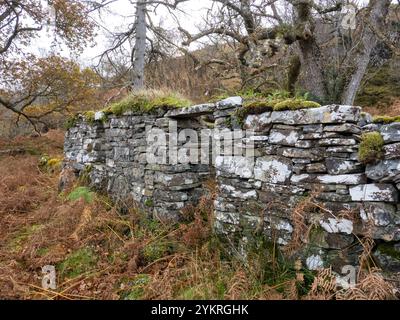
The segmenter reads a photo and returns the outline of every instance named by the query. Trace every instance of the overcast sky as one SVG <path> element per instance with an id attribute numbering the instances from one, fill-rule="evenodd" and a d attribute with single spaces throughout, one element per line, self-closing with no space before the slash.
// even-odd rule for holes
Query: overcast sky
<path id="1" fill-rule="evenodd" d="M 91 47 L 86 48 L 80 56 L 74 58 L 84 65 L 91 65 L 97 62 L 96 57 L 108 48 L 107 35 L 118 30 L 126 30 L 126 27 L 134 22 L 135 6 L 128 0 L 119 0 L 107 7 L 109 10 L 103 10 L 101 15 L 93 13 L 90 19 L 95 19 L 101 27 L 97 30 L 98 35 L 95 40 L 95 44 Z M 206 8 L 211 6 L 211 1 L 207 0 L 190 1 L 182 4 L 179 7 L 184 13 L 177 11 L 175 13 L 180 22 L 181 26 L 190 32 L 195 33 L 198 29 L 197 27 L 201 24 Z M 164 27 L 168 29 L 175 29 L 177 25 L 164 7 L 159 6 L 155 12 L 149 12 L 152 18 L 154 23 L 158 23 L 162 21 Z M 32 50 L 44 56 L 51 51 L 51 41 L 52 37 L 51 26 L 47 32 L 42 34 L 40 38 L 32 44 L 33 46 Z M 70 53 L 67 48 L 63 47 L 59 51 L 60 55 L 70 57 Z"/>

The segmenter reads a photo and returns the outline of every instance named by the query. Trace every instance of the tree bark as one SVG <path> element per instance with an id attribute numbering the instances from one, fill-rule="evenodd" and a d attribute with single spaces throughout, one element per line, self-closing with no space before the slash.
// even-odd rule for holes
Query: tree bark
<path id="1" fill-rule="evenodd" d="M 315 25 L 312 16 L 310 3 L 306 2 L 299 2 L 295 7 L 295 13 L 296 19 L 294 28 L 297 30 L 298 46 L 300 53 L 300 57 L 304 80 L 305 82 L 305 89 L 324 102 L 327 95 L 324 76 L 321 64 L 321 52 L 314 35 L 314 31 Z"/>
<path id="2" fill-rule="evenodd" d="M 342 104 L 351 105 L 353 104 L 362 80 L 367 70 L 371 57 L 372 51 L 378 42 L 378 38 L 374 29 L 381 30 L 383 29 L 385 22 L 385 17 L 387 16 L 389 7 L 391 2 L 390 0 L 370 0 L 369 7 L 368 25 L 365 26 L 366 30 L 362 36 L 359 53 L 355 53 L 351 58 L 353 61 L 352 65 L 356 68 L 351 76 L 342 96 Z"/>
<path id="3" fill-rule="evenodd" d="M 146 41 L 146 35 L 147 31 L 146 20 L 146 0 L 141 0 L 137 2 L 136 15 L 136 26 L 135 43 L 134 50 L 133 73 L 133 79 L 132 83 L 135 90 L 139 90 L 144 88 L 144 75 L 145 63 Z"/>

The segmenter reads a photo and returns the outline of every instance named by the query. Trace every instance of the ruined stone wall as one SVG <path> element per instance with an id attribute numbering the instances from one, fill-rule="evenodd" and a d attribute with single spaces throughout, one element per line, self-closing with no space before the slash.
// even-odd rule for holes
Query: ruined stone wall
<path id="1" fill-rule="evenodd" d="M 167 111 L 160 109 L 155 112 L 140 115 L 131 113 L 127 113 L 122 116 L 109 115 L 106 120 L 88 123 L 82 115 L 75 125 L 67 131 L 64 146 L 65 161 L 64 166 L 73 169 L 77 176 L 87 175 L 92 186 L 109 194 L 116 201 L 122 201 L 133 200 L 137 205 L 141 205 L 156 218 L 165 221 L 177 221 L 180 217 L 180 210 L 190 204 L 196 203 L 203 192 L 202 183 L 210 176 L 210 166 L 206 164 L 176 163 L 169 161 L 171 154 L 165 147 L 159 147 L 159 150 L 150 150 L 149 132 L 164 131 L 167 144 L 170 139 L 179 139 L 169 135 L 170 126 L 175 126 L 179 132 L 189 128 L 195 131 L 201 128 L 199 121 L 196 117 L 174 119 L 164 116 Z M 149 151 L 154 152 L 160 162 L 148 162 L 147 155 Z M 176 140 L 177 146 L 185 144 Z M 199 148 L 195 144 L 187 148 Z"/>
<path id="2" fill-rule="evenodd" d="M 67 132 L 65 142 L 65 166 L 73 168 L 78 174 L 87 173 L 93 186 L 109 193 L 115 199 L 132 198 L 159 219 L 176 221 L 180 216 L 180 210 L 190 204 L 195 204 L 204 192 L 202 184 L 211 177 L 217 181 L 219 191 L 215 204 L 215 231 L 228 239 L 230 243 L 242 248 L 254 238 L 263 235 L 283 246 L 293 245 L 293 239 L 300 243 L 298 254 L 310 269 L 332 266 L 336 271 L 346 264 L 357 265 L 362 248 L 360 241 L 367 236 L 375 240 L 374 252 L 377 263 L 385 269 L 400 271 L 400 208 L 399 201 L 400 179 L 400 123 L 374 125 L 369 115 L 362 113 L 358 107 L 332 105 L 318 108 L 292 111 L 267 112 L 248 116 L 239 120 L 235 111 L 242 106 L 242 98 L 234 97 L 215 104 L 208 104 L 167 111 L 160 109 L 155 113 L 142 115 L 129 113 L 122 116 L 108 116 L 107 120 L 89 123 L 82 118 Z M 166 164 L 148 163 L 146 155 L 153 140 L 149 141 L 149 129 L 158 129 L 166 134 L 167 142 L 176 141 L 176 150 L 185 145 L 186 151 L 197 150 L 199 158 L 204 157 L 210 161 L 182 163 L 181 153 L 167 148 L 159 147 L 158 154 L 166 158 Z M 358 151 L 362 132 L 379 131 L 385 142 L 383 159 L 366 166 L 358 161 Z M 211 149 L 202 148 L 206 140 L 187 141 L 181 138 L 196 133 L 199 138 L 206 128 L 213 138 Z M 204 114 L 214 119 L 214 131 L 203 120 Z M 230 134 L 235 138 L 229 147 L 224 141 Z M 232 155 L 232 149 L 242 148 L 242 155 Z M 173 134 L 173 126 L 177 127 L 178 135 Z"/>
<path id="3" fill-rule="evenodd" d="M 296 246 L 295 242 L 301 241 L 298 253 L 310 270 L 332 266 L 337 272 L 345 265 L 358 265 L 358 258 L 363 249 L 360 240 L 369 235 L 377 245 L 374 252 L 378 264 L 385 269 L 400 271 L 400 207 L 399 203 L 400 187 L 400 122 L 384 125 L 371 124 L 371 117 L 361 112 L 360 108 L 347 106 L 326 106 L 319 108 L 293 111 L 269 112 L 247 116 L 242 124 L 244 129 L 254 130 L 252 136 L 245 138 L 254 141 L 254 161 L 250 161 L 245 157 L 231 157 L 222 155 L 216 159 L 216 174 L 220 192 L 215 203 L 216 230 L 229 238 L 240 247 L 261 233 L 279 244 Z M 365 166 L 358 161 L 358 150 L 362 132 L 379 131 L 385 141 L 384 159 L 374 164 Z M 238 126 L 238 119 L 232 114 L 218 121 L 218 127 L 232 129 Z"/>

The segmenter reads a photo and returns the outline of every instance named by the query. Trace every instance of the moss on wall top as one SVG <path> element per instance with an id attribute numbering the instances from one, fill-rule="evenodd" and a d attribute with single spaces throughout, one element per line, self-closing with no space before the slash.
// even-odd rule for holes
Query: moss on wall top
<path id="1" fill-rule="evenodd" d="M 130 94 L 121 100 L 113 103 L 103 109 L 98 111 L 104 113 L 104 117 L 98 121 L 106 121 L 108 115 L 113 115 L 120 116 L 127 112 L 142 113 L 151 113 L 161 108 L 167 109 L 188 107 L 194 103 L 175 92 L 163 90 L 144 90 L 136 92 Z M 96 121 L 95 117 L 96 111 L 86 111 L 81 114 L 88 123 L 92 124 Z M 67 130 L 75 125 L 79 119 L 79 114 L 73 114 L 66 122 L 65 126 Z"/>
<path id="2" fill-rule="evenodd" d="M 319 103 L 313 101 L 309 101 L 304 98 L 299 97 L 295 98 L 275 98 L 259 99 L 255 99 L 245 102 L 242 108 L 238 109 L 235 115 L 239 119 L 242 123 L 246 117 L 251 114 L 260 114 L 269 111 L 277 111 L 296 110 L 322 107 Z"/>
<path id="3" fill-rule="evenodd" d="M 395 122 L 400 122 L 400 116 L 393 116 L 395 117 L 387 116 L 375 116 L 373 120 L 374 123 L 380 123 L 387 124 Z"/>

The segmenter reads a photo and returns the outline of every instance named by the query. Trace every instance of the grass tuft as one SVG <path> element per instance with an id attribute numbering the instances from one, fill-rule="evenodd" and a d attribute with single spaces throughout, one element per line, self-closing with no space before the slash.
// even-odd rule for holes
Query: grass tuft
<path id="1" fill-rule="evenodd" d="M 362 134 L 362 140 L 360 144 L 358 156 L 360 162 L 364 164 L 373 163 L 377 161 L 383 157 L 383 152 L 384 140 L 379 132 L 371 132 Z"/>
<path id="2" fill-rule="evenodd" d="M 159 108 L 181 108 L 190 106 L 192 103 L 191 101 L 181 96 L 180 94 L 168 91 L 158 90 L 145 90 L 133 93 L 132 93 L 120 101 L 112 104 L 103 110 L 106 114 L 122 115 L 126 112 L 151 113 L 153 111 Z"/>

